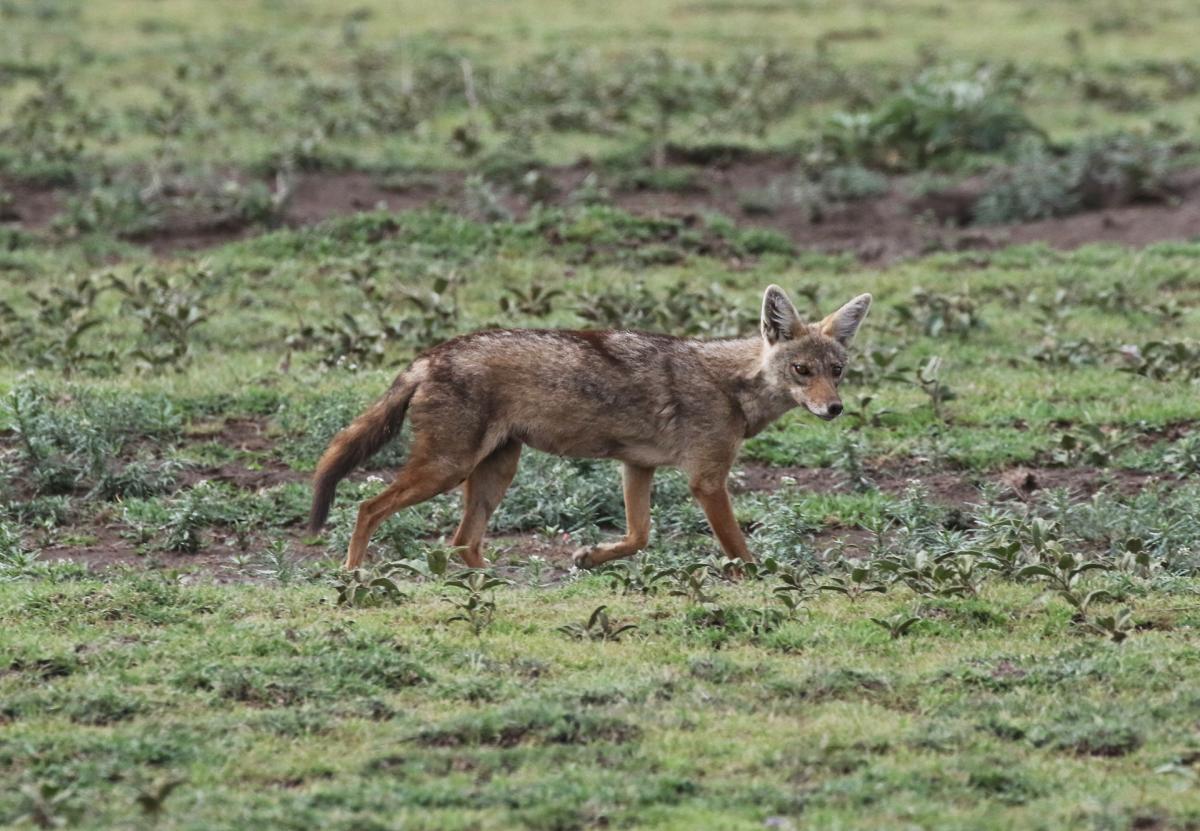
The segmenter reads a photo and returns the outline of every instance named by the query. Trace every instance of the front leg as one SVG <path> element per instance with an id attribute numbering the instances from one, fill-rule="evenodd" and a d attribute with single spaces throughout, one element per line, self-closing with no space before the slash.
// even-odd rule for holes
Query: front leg
<path id="1" fill-rule="evenodd" d="M 726 483 L 728 474 L 728 469 L 717 475 L 694 476 L 690 483 L 691 491 L 702 507 L 712 529 L 727 557 L 740 559 L 747 562 L 753 562 L 754 558 L 747 546 L 744 535 L 736 519 Z"/>
<path id="2" fill-rule="evenodd" d="M 654 468 L 625 463 L 623 469 L 624 499 L 627 517 L 627 532 L 624 538 L 616 542 L 577 549 L 572 558 L 575 566 L 581 568 L 591 568 L 613 559 L 630 556 L 646 546 L 649 539 L 651 520 L 650 506 L 652 478 L 655 472 Z"/>

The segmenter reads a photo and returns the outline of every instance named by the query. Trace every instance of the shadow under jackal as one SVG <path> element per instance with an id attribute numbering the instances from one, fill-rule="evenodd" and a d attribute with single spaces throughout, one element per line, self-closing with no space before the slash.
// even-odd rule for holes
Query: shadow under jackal
<path id="1" fill-rule="evenodd" d="M 872 296 L 863 293 L 817 324 L 805 324 L 784 292 L 772 284 L 763 295 L 760 337 L 706 341 L 631 331 L 491 330 L 460 336 L 426 351 L 398 376 L 384 396 L 333 439 L 316 468 L 310 527 L 315 533 L 326 521 L 337 483 L 399 433 L 405 416 L 413 428 L 410 455 L 393 482 L 380 495 L 361 503 L 345 564 L 347 570 L 361 566 L 371 534 L 391 514 L 463 484 L 463 517 L 452 539 L 469 567 L 483 567 L 482 542 L 488 520 L 513 479 L 523 445 L 563 456 L 607 458 L 622 460 L 627 532 L 621 540 L 575 551 L 574 563 L 587 568 L 643 549 L 649 538 L 651 479 L 657 466 L 675 466 L 683 471 L 726 555 L 752 561 L 725 485 L 742 441 L 798 405 L 828 421 L 843 412 L 837 389 L 846 365 L 846 350 L 868 312 Z"/>

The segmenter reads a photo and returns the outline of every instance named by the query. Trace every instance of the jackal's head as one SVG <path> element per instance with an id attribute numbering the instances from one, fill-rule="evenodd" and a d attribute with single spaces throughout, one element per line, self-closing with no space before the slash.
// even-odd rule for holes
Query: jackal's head
<path id="1" fill-rule="evenodd" d="M 764 340 L 763 365 L 767 383 L 778 392 L 787 394 L 797 403 L 823 419 L 830 420 L 838 416 L 843 408 L 837 389 L 845 370 L 847 358 L 847 348 L 868 312 L 872 299 L 871 294 L 861 294 L 818 323 L 808 324 L 802 321 L 794 305 L 780 287 L 771 284 L 764 294 L 760 329 Z"/>

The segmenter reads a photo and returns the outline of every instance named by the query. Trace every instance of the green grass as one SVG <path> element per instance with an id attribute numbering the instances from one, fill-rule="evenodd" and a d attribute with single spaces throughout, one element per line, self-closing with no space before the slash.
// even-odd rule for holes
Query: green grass
<path id="1" fill-rule="evenodd" d="M 0 782 L 0 822 L 67 820 L 75 826 L 421 828 L 780 827 L 1189 827 L 1200 820 L 1200 804 L 1192 797 L 1197 549 L 1194 479 L 1122 490 L 1120 475 L 1192 474 L 1195 368 L 1185 354 L 1158 379 L 1129 372 L 1118 346 L 1187 340 L 1196 323 L 1195 244 L 1056 252 L 1040 247 L 926 257 L 881 270 L 815 257 L 752 253 L 744 234 L 718 218 L 701 229 L 587 208 L 520 223 L 481 224 L 438 212 L 359 216 L 314 229 L 278 232 L 180 260 L 155 260 L 138 252 L 95 266 L 91 242 L 51 247 L 33 240 L 8 254 L 3 297 L 21 334 L 5 348 L 0 535 Z M 819 483 L 864 473 L 863 491 L 796 488 L 739 493 L 735 505 L 754 549 L 800 582 L 798 613 L 778 601 L 779 576 L 731 585 L 696 567 L 716 549 L 679 475 L 657 477 L 653 545 L 630 576 L 569 576 L 546 544 L 599 539 L 621 520 L 614 466 L 530 455 L 494 521 L 500 572 L 518 584 L 489 592 L 497 607 L 478 635 L 451 618 L 466 595 L 440 582 L 397 578 L 403 602 L 362 609 L 336 606 L 337 565 L 359 500 L 378 490 L 377 481 L 345 482 L 324 538 L 307 541 L 299 530 L 310 498 L 304 482 L 202 481 L 219 471 L 309 470 L 328 439 L 381 390 L 412 351 L 450 333 L 494 323 L 580 326 L 616 310 L 668 331 L 752 331 L 760 291 L 771 280 L 815 298 L 814 317 L 864 288 L 878 297 L 861 337 L 847 400 L 864 418 L 824 425 L 795 414 L 747 445 L 746 457 L 775 465 L 832 468 Z M 1087 466 L 1078 483 L 1109 485 L 1093 498 L 1051 489 L 1023 504 L 991 485 L 969 504 L 941 504 L 924 490 L 895 491 L 896 477 L 955 476 L 968 485 L 1017 464 Z M 978 564 L 1015 539 L 1026 565 L 1073 554 L 1106 569 L 1072 591 L 1106 590 L 1081 617 L 1034 577 L 982 579 Z M 394 517 L 376 537 L 375 556 L 421 562 L 455 526 L 458 502 L 452 494 Z M 573 639 L 560 631 L 601 607 L 638 628 L 615 643 Z M 137 565 L 93 574 L 56 557 L 104 544 L 121 546 Z M 1054 365 L 1032 358 L 1043 338 L 1093 343 L 1085 365 Z M 937 412 L 912 379 L 929 356 L 943 357 L 940 380 L 957 394 Z M 505 286 L 562 290 L 545 308 L 500 312 Z M 816 586 L 850 586 L 865 555 L 865 584 L 889 587 L 856 600 Z M 320 344 L 303 327 L 340 326 L 348 314 L 361 321 L 358 332 Z M 929 560 L 974 571 L 966 598 Z M 649 239 L 672 253 L 667 266 L 638 260 Z M 898 640 L 871 619 L 920 620 Z M 228 419 L 249 420 L 259 440 L 225 432 Z M 1128 609 L 1116 644 L 1098 628 Z M 375 306 L 396 331 L 371 335 Z M 181 310 L 196 323 L 181 333 L 170 321 Z M 124 293 L 108 286 L 113 278 L 145 285 Z M 69 344 L 63 330 L 95 319 Z M 378 460 L 392 466 L 403 458 L 400 445 Z"/>
<path id="2" fill-rule="evenodd" d="M 0 170 L 5 180 L 74 183 L 54 232 L 0 231 L 0 825 L 99 828 L 1198 828 L 1196 789 L 1200 450 L 1194 429 L 1200 368 L 1200 241 L 1056 251 L 1040 245 L 929 255 L 880 266 L 795 248 L 786 237 L 713 215 L 694 220 L 636 216 L 608 206 L 537 208 L 519 220 L 480 221 L 444 209 L 350 215 L 316 227 L 267 231 L 280 218 L 265 187 L 224 188 L 233 172 L 348 167 L 420 179 L 428 168 L 486 172 L 468 188 L 476 214 L 527 165 L 595 158 L 603 186 L 694 187 L 696 168 L 646 166 L 655 142 L 731 145 L 805 156 L 837 111 L 904 107 L 920 69 L 985 64 L 1023 90 L 998 104 L 1001 127 L 1024 114 L 1056 143 L 1171 121 L 1185 146 L 1200 115 L 1192 4 L 986 2 L 954 5 L 742 2 L 559 3 L 333 4 L 0 1 Z M 875 295 L 844 390 L 847 416 L 829 425 L 795 412 L 746 444 L 734 509 L 764 567 L 733 583 L 681 475 L 656 476 L 651 547 L 628 566 L 592 575 L 567 570 L 568 549 L 614 533 L 623 511 L 615 464 L 528 454 L 494 521 L 493 573 L 511 582 L 474 598 L 456 566 L 438 576 L 460 500 L 452 493 L 396 515 L 375 535 L 372 570 L 347 576 L 339 568 L 359 501 L 379 492 L 378 477 L 343 482 L 325 534 L 306 536 L 307 474 L 326 445 L 422 347 L 483 326 L 626 326 L 708 337 L 754 332 L 766 284 L 781 283 L 814 320 L 864 290 Z M 159 257 L 127 240 L 196 205 L 262 233 L 200 252 Z M 930 175 L 965 175 L 1006 158 L 959 117 L 954 140 L 923 162 Z M 751 66 L 772 80 L 722 111 L 707 84 Z M 151 171 L 196 185 L 201 203 L 154 198 Z M 628 80 L 635 93 L 623 113 L 574 105 Z M 675 82 L 688 102 L 664 129 L 652 116 Z M 797 93 L 756 131 L 746 105 Z M 461 60 L 468 59 L 483 111 L 469 112 Z M 403 462 L 403 440 L 372 461 L 375 475 Z M 893 145 L 864 142 L 876 165 L 894 167 Z M 81 563 L 107 550 L 124 564 L 91 572 Z M 898 146 L 918 159 L 930 149 L 908 136 Z M 408 71 L 425 97 L 405 98 Z"/>
<path id="3" fill-rule="evenodd" d="M 1200 820 L 1200 804 L 1188 785 L 1195 754 L 1195 611 L 1162 612 L 1151 598 L 1135 605 L 1157 625 L 1120 646 L 1073 633 L 1061 606 L 1042 607 L 1033 590 L 998 584 L 977 600 L 921 603 L 929 619 L 897 642 L 867 620 L 913 606 L 912 597 L 890 595 L 852 605 L 840 598 L 814 600 L 804 615 L 766 634 L 735 629 L 713 644 L 710 615 L 680 599 L 613 597 L 594 576 L 556 589 L 501 590 L 495 623 L 477 639 L 447 620 L 449 608 L 436 587 L 423 587 L 400 607 L 354 611 L 330 608 L 328 592 L 317 588 L 182 586 L 166 578 L 129 574 L 102 581 L 0 586 L 0 609 L 7 645 L 0 768 L 8 781 L 62 789 L 52 813 L 85 828 L 149 824 L 137 800 L 168 780 L 182 783 L 165 801 L 156 827 L 502 828 L 695 827 L 759 828 L 773 816 L 796 827 L 1124 827 L 1145 822 L 1181 829 Z M 616 643 L 573 642 L 554 628 L 585 617 L 598 603 L 639 628 Z M 719 591 L 725 609 L 755 609 L 763 592 L 747 584 Z M 5 788 L 0 815 L 11 819 L 30 808 L 30 796 Z"/>
<path id="4" fill-rule="evenodd" d="M 278 232 L 179 261 L 152 261 L 138 256 L 89 273 L 85 248 L 25 246 L 9 254 L 8 272 L 34 282 L 11 281 L 0 289 L 26 332 L 11 343 L 11 362 L 0 386 L 36 382 L 58 392 L 78 384 L 119 397 L 135 391 L 162 395 L 186 421 L 245 415 L 268 416 L 287 437 L 273 453 L 294 463 L 311 464 L 327 436 L 381 390 L 413 351 L 464 330 L 494 325 L 629 325 L 631 309 L 639 309 L 638 325 L 671 332 L 728 334 L 753 331 L 760 292 L 769 281 L 811 292 L 818 302 L 805 310 L 815 318 L 861 290 L 873 291 L 877 302 L 854 350 L 862 376 L 846 387 L 848 404 L 871 395 L 866 426 L 848 418 L 827 426 L 795 413 L 747 444 L 747 455 L 777 464 L 831 465 L 850 431 L 858 430 L 869 462 L 925 459 L 935 464 L 994 470 L 1017 462 L 1046 461 L 1064 429 L 1092 423 L 1133 433 L 1193 420 L 1196 361 L 1168 365 L 1163 381 L 1124 370 L 1136 368 L 1117 353 L 1122 346 L 1187 340 L 1200 320 L 1192 265 L 1200 251 L 1194 244 L 1168 243 L 1137 252 L 1098 246 L 1067 254 L 1033 246 L 986 253 L 936 255 L 880 270 L 844 263 L 748 254 L 745 235 L 720 221 L 701 231 L 603 208 L 547 213 L 535 223 L 479 224 L 438 212 L 354 217 L 314 230 Z M 936 412 L 916 381 L 917 369 L 934 356 L 942 358 L 941 382 L 956 395 Z M 528 313 L 500 308 L 509 286 L 525 291 L 532 285 L 564 293 Z M 200 322 L 181 335 L 184 354 L 164 346 L 174 308 L 194 311 Z M 167 280 L 170 289 L 129 298 L 108 287 L 113 279 Z M 637 262 L 646 238 L 665 233 L 671 266 Z M 77 286 L 76 274 L 84 274 L 96 296 L 84 302 L 54 299 L 53 286 Z M 943 301 L 970 309 L 971 327 L 937 323 Z M 695 253 L 705 240 L 750 261 L 735 271 L 726 261 Z M 62 316 L 96 320 L 68 349 L 62 341 L 75 323 L 55 323 Z M 871 354 L 899 350 L 886 370 L 873 370 Z M 1071 344 L 1087 340 L 1086 362 L 1070 364 Z M 1039 354 L 1062 354 L 1062 364 L 1037 359 Z M 449 277 L 432 308 L 430 291 Z M 364 361 L 382 365 L 344 371 Z M 311 439 L 314 420 L 328 418 Z"/>
<path id="5" fill-rule="evenodd" d="M 328 166 L 394 169 L 471 166 L 451 146 L 454 129 L 473 123 L 489 153 L 520 133 L 492 123 L 493 95 L 515 78 L 523 85 L 543 71 L 552 78 L 563 73 L 536 64 L 547 52 L 579 58 L 604 78 L 659 49 L 686 62 L 725 61 L 735 55 L 788 54 L 801 60 L 803 102 L 762 134 L 737 123 L 715 127 L 704 118 L 682 118 L 672 133 L 683 143 L 718 141 L 783 149 L 820 132 L 826 114 L 880 98 L 896 77 L 913 76 L 922 65 L 1012 64 L 1031 77 L 1027 107 L 1034 121 L 1061 139 L 1117 127 L 1148 128 L 1163 117 L 1191 133 L 1200 114 L 1191 33 L 1197 23 L 1195 7 L 1179 0 L 1141 10 L 1120 2 L 1085 4 L 1000 0 L 962 5 L 736 2 L 617 2 L 603 16 L 584 6 L 525 0 L 514 3 L 358 3 L 350 10 L 323 4 L 161 2 L 154 4 L 41 0 L 5 6 L 0 46 L 9 57 L 0 74 L 0 126 L 28 127 L 32 119 L 16 115 L 44 78 L 60 77 L 79 112 L 44 132 L 18 170 L 52 178 L 79 172 L 73 141 L 80 138 L 87 153 L 127 167 L 156 157 L 164 168 L 174 161 L 198 169 L 279 164 L 281 152 Z M 550 162 L 628 154 L 646 139 L 646 116 L 641 113 L 608 137 L 577 128 L 533 131 L 534 156 Z M 469 113 L 461 60 L 470 60 L 485 116 Z M 416 73 L 418 102 L 414 120 L 403 114 L 412 103 L 406 74 Z M 85 117 L 95 124 L 74 133 Z"/>

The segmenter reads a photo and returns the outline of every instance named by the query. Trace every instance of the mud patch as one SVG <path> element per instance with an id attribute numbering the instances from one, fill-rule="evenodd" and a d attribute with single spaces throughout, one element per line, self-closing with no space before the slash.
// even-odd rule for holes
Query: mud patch
<path id="1" fill-rule="evenodd" d="M 548 204 L 564 204 L 589 175 L 597 175 L 614 205 L 638 215 L 696 218 L 715 211 L 748 226 L 778 230 L 802 250 L 851 255 L 864 262 L 883 263 L 934 251 L 998 248 L 1005 245 L 1041 242 L 1063 250 L 1098 241 L 1138 247 L 1169 240 L 1191 240 L 1200 237 L 1200 170 L 1183 171 L 1174 178 L 1172 203 L 1131 205 L 1087 212 L 1072 216 L 1004 226 L 970 227 L 971 214 L 981 183 L 974 179 L 944 190 L 914 196 L 910 179 L 894 177 L 884 195 L 851 203 L 827 206 L 814 218 L 811 206 L 783 201 L 766 214 L 746 211 L 746 194 L 763 191 L 797 172 L 797 161 L 787 156 L 728 152 L 697 166 L 693 157 L 676 154 L 681 183 L 668 191 L 654 185 L 654 180 L 607 173 L 586 163 L 542 169 L 549 193 L 540 198 Z M 285 227 L 305 227 L 339 216 L 375 209 L 402 211 L 437 206 L 468 214 L 472 211 L 461 172 L 426 173 L 404 177 L 358 172 L 314 172 L 299 174 L 290 182 L 288 198 L 276 222 Z M 179 213 L 157 231 L 136 240 L 161 255 L 201 249 L 252 236 L 268 229 L 261 224 Z M 46 232 L 70 192 L 0 181 L 0 186 L 15 195 L 8 222 L 29 231 Z M 500 201 L 518 219 L 529 213 L 530 198 L 503 192 Z M 235 173 L 232 178 L 247 182 L 250 178 Z"/>
<path id="2" fill-rule="evenodd" d="M 0 202 L 0 224 L 11 223 L 26 230 L 38 230 L 45 229 L 59 213 L 65 200 L 66 191 L 61 188 L 42 186 L 0 179 L 0 193 L 5 193 L 12 199 L 6 204 Z"/>
<path id="3" fill-rule="evenodd" d="M 159 551 L 141 546 L 125 535 L 127 528 L 119 522 L 100 522 L 71 529 L 68 542 L 53 544 L 43 549 L 39 558 L 46 563 L 65 561 L 83 565 L 93 572 L 101 573 L 110 569 L 131 568 L 149 571 L 170 571 L 221 584 L 262 581 L 271 577 L 254 555 L 280 536 L 287 540 L 293 564 L 299 566 L 316 563 L 327 558 L 324 547 L 306 544 L 304 535 L 297 529 L 285 529 L 268 535 L 254 535 L 243 548 L 235 544 L 231 534 L 207 532 L 205 547 L 193 554 Z"/>

